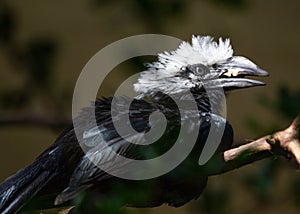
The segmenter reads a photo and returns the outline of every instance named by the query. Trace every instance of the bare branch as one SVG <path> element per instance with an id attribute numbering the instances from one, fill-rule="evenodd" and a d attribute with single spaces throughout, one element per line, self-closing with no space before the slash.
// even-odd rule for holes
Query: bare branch
<path id="1" fill-rule="evenodd" d="M 277 132 L 272 135 L 265 136 L 247 144 L 228 150 L 223 153 L 222 161 L 219 162 L 220 165 L 216 171 L 210 171 L 209 175 L 214 175 L 226 172 L 254 162 L 265 158 L 277 155 L 287 157 L 293 157 L 300 166 L 300 114 L 296 118 L 288 128 L 282 131 Z"/>

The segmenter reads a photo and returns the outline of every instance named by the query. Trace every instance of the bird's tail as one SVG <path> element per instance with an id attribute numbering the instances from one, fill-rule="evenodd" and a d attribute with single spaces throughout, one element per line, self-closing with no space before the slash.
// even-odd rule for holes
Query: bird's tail
<path id="1" fill-rule="evenodd" d="M 16 213 L 24 207 L 24 209 L 43 209 L 47 207 L 53 207 L 55 198 L 61 191 L 67 187 L 71 175 L 83 155 L 83 151 L 77 142 L 77 139 L 73 132 L 73 127 L 71 126 L 62 132 L 55 142 L 47 149 L 39 155 L 33 163 L 23 169 L 20 170 L 0 184 L 0 214 L 5 214 Z"/>
<path id="2" fill-rule="evenodd" d="M 55 169 L 53 166 L 49 168 L 50 166 L 37 160 L 35 162 L 23 169 L 22 169 L 15 174 L 5 180 L 0 186 L 0 213 L 2 214 L 11 213 L 15 213 L 19 211 L 29 201 L 43 188 L 52 180 L 55 175 Z"/>

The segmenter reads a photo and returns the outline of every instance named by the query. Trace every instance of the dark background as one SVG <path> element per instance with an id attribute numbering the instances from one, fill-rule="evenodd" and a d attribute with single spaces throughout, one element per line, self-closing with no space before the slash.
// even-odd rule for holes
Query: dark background
<path id="1" fill-rule="evenodd" d="M 83 66 L 98 50 L 115 41 L 132 35 L 150 33 L 165 34 L 189 41 L 192 35 L 211 35 L 215 37 L 230 37 L 236 55 L 245 55 L 270 73 L 270 77 L 262 79 L 268 86 L 232 92 L 227 100 L 228 118 L 235 130 L 235 141 L 240 143 L 247 139 L 254 139 L 258 137 L 286 127 L 300 109 L 299 66 L 300 58 L 300 2 L 296 0 L 285 1 L 275 0 L 204 0 L 200 1 L 182 0 L 171 0 L 161 1 L 157 0 L 111 1 L 106 0 L 70 1 L 33 0 L 21 1 L 0 1 L 0 170 L 0 181 L 34 160 L 34 158 L 53 142 L 62 128 L 71 118 L 71 104 L 73 89 Z M 125 213 L 161 213 L 165 212 L 182 213 L 273 213 L 299 213 L 300 205 L 300 176 L 285 160 L 273 159 L 259 162 L 223 175 L 212 177 L 209 181 L 208 187 L 199 200 L 177 209 L 165 206 L 151 209 L 142 209 L 124 208 Z M 118 74 L 112 76 L 101 88 L 101 94 L 109 96 L 127 74 L 141 69 L 142 59 L 136 59 L 117 68 Z M 32 122 L 24 123 L 29 118 Z M 25 118 L 23 121 L 17 118 Z"/>

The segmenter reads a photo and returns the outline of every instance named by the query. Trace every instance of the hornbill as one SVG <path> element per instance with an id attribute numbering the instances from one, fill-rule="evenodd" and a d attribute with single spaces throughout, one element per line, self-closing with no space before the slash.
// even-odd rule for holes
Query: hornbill
<path id="1" fill-rule="evenodd" d="M 166 129 L 163 134 L 155 143 L 148 145 L 133 144 L 121 136 L 115 128 L 111 115 L 111 108 L 112 98 L 101 98 L 93 102 L 97 125 L 96 129 L 89 124 L 90 116 L 90 107 L 84 108 L 76 119 L 85 128 L 79 137 L 88 145 L 94 145 L 102 141 L 106 142 L 106 147 L 92 147 L 84 152 L 78 142 L 79 140 L 75 133 L 73 125 L 65 129 L 58 137 L 52 146 L 47 149 L 31 164 L 5 180 L 0 187 L 0 213 L 16 213 L 26 209 L 39 208 L 70 203 L 80 193 L 85 194 L 87 199 L 79 205 L 87 210 L 91 208 L 85 204 L 89 204 L 96 198 L 97 204 L 112 199 L 120 206 L 151 207 L 166 204 L 177 207 L 199 197 L 205 186 L 212 166 L 216 172 L 218 165 L 214 160 L 220 158 L 222 152 L 231 147 L 233 140 L 233 129 L 226 119 L 222 115 L 221 108 L 212 114 L 211 105 L 220 103 L 219 88 L 223 88 L 226 94 L 229 90 L 265 85 L 259 81 L 245 78 L 245 76 L 265 76 L 269 74 L 260 68 L 247 58 L 240 56 L 233 56 L 233 51 L 229 39 L 216 41 L 211 36 L 193 36 L 191 43 L 183 42 L 175 51 L 160 53 L 156 62 L 148 64 L 146 69 L 141 74 L 134 88 L 140 94 L 131 102 L 129 112 L 117 112 L 117 115 L 129 114 L 130 124 L 138 133 L 129 137 L 138 141 L 150 130 L 156 125 L 149 120 L 150 115 L 155 111 L 159 111 L 164 114 L 167 121 Z M 174 169 L 159 177 L 141 180 L 132 180 L 116 177 L 97 166 L 108 162 L 112 170 L 125 171 L 131 162 L 114 164 L 114 154 L 118 154 L 133 160 L 141 160 L 154 158 L 168 151 L 174 143 L 180 129 L 182 120 L 187 124 L 191 132 L 197 127 L 197 136 L 195 144 L 187 157 Z M 198 165 L 199 156 L 208 136 L 211 124 L 217 118 L 224 120 L 225 127 L 219 146 L 211 159 L 204 165 Z M 197 107 L 197 112 L 180 114 L 180 110 L 173 99 L 175 97 L 184 102 L 188 102 L 186 92 L 191 92 Z M 126 97 L 117 97 L 118 105 L 122 105 L 129 99 Z M 182 144 L 186 145 L 191 143 L 183 139 Z M 189 120 L 196 116 L 199 121 Z M 212 96 L 208 96 L 208 90 L 212 92 Z M 201 124 L 196 127 L 194 123 Z"/>

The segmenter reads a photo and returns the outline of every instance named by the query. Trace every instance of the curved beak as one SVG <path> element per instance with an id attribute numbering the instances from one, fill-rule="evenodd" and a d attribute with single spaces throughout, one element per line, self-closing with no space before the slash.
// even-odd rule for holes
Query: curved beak
<path id="1" fill-rule="evenodd" d="M 214 87 L 222 87 L 228 90 L 258 86 L 261 86 L 266 84 L 262 82 L 257 80 L 249 79 L 245 78 L 245 76 L 269 76 L 268 72 L 258 67 L 258 66 L 248 59 L 244 57 L 238 56 L 236 56 L 229 59 L 222 63 L 216 65 L 218 70 L 220 71 L 218 78 L 213 80 L 210 84 L 214 85 Z"/>

